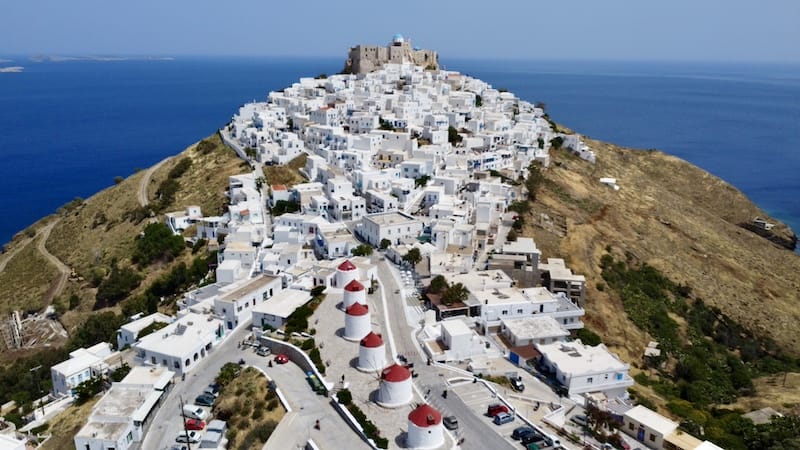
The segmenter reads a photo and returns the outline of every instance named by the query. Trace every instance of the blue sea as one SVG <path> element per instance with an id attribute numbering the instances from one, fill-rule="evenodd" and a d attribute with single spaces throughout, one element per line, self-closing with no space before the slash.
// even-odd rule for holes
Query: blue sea
<path id="1" fill-rule="evenodd" d="M 290 59 L 286 58 L 183 58 L 159 60 L 31 62 L 25 57 L 4 56 L 3 66 L 24 66 L 23 73 L 0 73 L 0 192 L 4 193 L 0 208 L 0 243 L 8 241 L 17 232 L 76 197 L 86 197 L 112 184 L 115 176 L 125 176 L 176 153 L 224 125 L 242 103 L 264 99 L 268 91 L 282 88 L 300 77 L 339 72 L 343 58 Z M 445 67 L 477 77 L 530 101 L 543 101 L 554 120 L 593 138 L 641 149 L 657 148 L 691 162 L 735 185 L 769 214 L 800 230 L 800 66 L 772 65 L 673 63 L 444 60 Z"/>

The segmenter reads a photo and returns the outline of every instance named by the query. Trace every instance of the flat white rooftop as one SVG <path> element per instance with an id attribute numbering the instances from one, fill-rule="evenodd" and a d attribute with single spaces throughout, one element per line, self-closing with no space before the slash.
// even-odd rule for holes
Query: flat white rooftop
<path id="1" fill-rule="evenodd" d="M 141 339 L 135 347 L 141 350 L 182 357 L 187 353 L 195 349 L 200 343 L 212 339 L 214 335 L 223 325 L 222 321 L 209 316 L 193 313 L 189 313 L 166 327 Z"/>
<path id="2" fill-rule="evenodd" d="M 513 319 L 503 319 L 502 323 L 508 331 L 518 338 L 525 339 L 540 339 L 560 337 L 566 337 L 570 333 L 564 329 L 555 319 L 549 316 L 535 316 Z"/>
<path id="3" fill-rule="evenodd" d="M 443 331 L 446 330 L 449 335 L 452 336 L 471 335 L 473 332 L 466 324 L 463 320 L 459 319 L 453 319 L 449 320 L 444 320 L 440 322 Z"/>
<path id="4" fill-rule="evenodd" d="M 123 435 L 129 426 L 128 422 L 96 422 L 91 420 L 77 433 L 76 437 L 81 437 L 85 438 L 112 441 L 117 441 L 124 436 Z"/>
<path id="5" fill-rule="evenodd" d="M 668 435 L 678 428 L 678 423 L 673 421 L 642 405 L 638 405 L 624 413 L 625 417 L 635 421 L 640 424 L 657 432 L 663 436 L 667 436 Z"/>
<path id="6" fill-rule="evenodd" d="M 264 274 L 237 285 L 232 285 L 233 290 L 224 293 L 220 299 L 223 301 L 235 301 L 253 292 L 266 286 L 271 283 L 281 279 L 281 277 Z"/>
<path id="7" fill-rule="evenodd" d="M 150 386 L 154 389 L 163 390 L 174 376 L 175 373 L 162 366 L 134 366 L 128 374 L 117 384 L 126 385 Z"/>
<path id="8" fill-rule="evenodd" d="M 626 371 L 630 366 L 621 361 L 602 344 L 592 347 L 583 344 L 578 341 L 571 342 L 560 342 L 548 344 L 535 344 L 537 349 L 542 355 L 562 372 L 568 374 L 574 374 L 620 371 Z"/>
<path id="9" fill-rule="evenodd" d="M 420 222 L 416 218 L 397 212 L 388 212 L 386 213 L 381 213 L 364 216 L 364 220 L 372 222 L 380 226 L 393 225 L 397 225 L 409 223 L 416 223 Z"/>
<path id="10" fill-rule="evenodd" d="M 505 243 L 502 248 L 502 253 L 513 254 L 528 254 L 539 253 L 539 252 L 533 239 L 524 237 L 518 237 L 516 241 Z"/>
<path id="11" fill-rule="evenodd" d="M 286 289 L 277 293 L 271 298 L 253 308 L 253 313 L 258 313 L 269 314 L 278 317 L 286 318 L 300 306 L 312 299 L 310 293 L 306 291 L 294 289 Z"/>
<path id="12" fill-rule="evenodd" d="M 125 324 L 121 326 L 121 329 L 128 331 L 132 333 L 136 334 L 156 321 L 166 323 L 172 322 L 173 318 L 164 314 L 156 312 L 156 313 L 151 314 L 134 321 Z"/>

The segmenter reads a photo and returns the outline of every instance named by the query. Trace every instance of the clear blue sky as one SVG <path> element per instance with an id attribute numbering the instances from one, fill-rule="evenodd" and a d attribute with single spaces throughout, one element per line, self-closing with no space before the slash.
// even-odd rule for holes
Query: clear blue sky
<path id="1" fill-rule="evenodd" d="M 800 0 L 673 0 L 669 1 L 627 0 L 476 1 L 428 0 L 389 1 L 247 0 L 228 2 L 201 0 L 145 0 L 121 2 L 105 0 L 24 0 L 4 3 L 0 25 L 0 54 L 121 55 L 261 55 L 342 56 L 348 47 L 359 43 L 384 45 L 396 31 L 410 37 L 415 45 L 437 50 L 446 58 L 474 57 L 479 58 L 653 60 L 771 61 L 800 62 Z"/>

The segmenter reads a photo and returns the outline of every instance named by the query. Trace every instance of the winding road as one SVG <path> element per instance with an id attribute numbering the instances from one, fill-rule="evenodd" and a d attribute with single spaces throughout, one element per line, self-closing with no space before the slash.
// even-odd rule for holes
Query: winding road
<path id="1" fill-rule="evenodd" d="M 141 181 L 137 194 L 139 203 L 143 207 L 147 206 L 149 202 L 147 191 L 147 188 L 150 181 L 154 172 L 172 157 L 167 157 L 156 164 L 147 169 Z"/>
<path id="2" fill-rule="evenodd" d="M 49 252 L 46 248 L 46 243 L 54 226 L 61 220 L 58 218 L 39 230 L 39 240 L 37 244 L 38 251 L 53 265 L 57 268 L 59 275 L 45 295 L 44 301 L 48 304 L 56 297 L 61 294 L 65 286 L 71 271 L 69 267 Z"/>

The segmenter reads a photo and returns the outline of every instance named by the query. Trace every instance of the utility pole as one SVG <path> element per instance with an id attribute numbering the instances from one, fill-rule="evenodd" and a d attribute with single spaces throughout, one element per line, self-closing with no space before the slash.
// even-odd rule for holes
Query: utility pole
<path id="1" fill-rule="evenodd" d="M 191 445 L 189 437 L 189 431 L 186 425 L 186 416 L 184 410 L 184 402 L 181 395 L 179 397 L 179 402 L 180 412 L 182 419 L 182 423 L 186 440 L 187 450 L 191 450 Z"/>
<path id="2" fill-rule="evenodd" d="M 37 394 L 40 398 L 40 405 L 42 409 L 42 414 L 44 418 L 45 412 L 44 404 L 41 400 L 41 396 L 42 392 L 40 382 L 38 375 L 38 370 L 42 368 L 41 364 L 29 369 L 29 371 L 35 379 L 37 386 Z M 35 411 L 35 404 L 34 409 Z"/>

